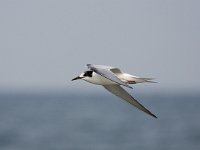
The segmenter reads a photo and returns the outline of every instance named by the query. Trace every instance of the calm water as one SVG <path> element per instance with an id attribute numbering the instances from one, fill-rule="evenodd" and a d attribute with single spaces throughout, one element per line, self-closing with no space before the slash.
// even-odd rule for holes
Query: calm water
<path id="1" fill-rule="evenodd" d="M 200 94 L 182 95 L 175 94 L 167 96 L 157 95 L 146 95 L 138 94 L 137 99 L 158 116 L 157 120 L 139 111 L 128 104 L 109 94 L 80 94 L 42 93 L 29 94 L 25 93 L 15 94 L 6 94 L 0 93 L 0 149 L 4 150 L 88 150 L 131 150 L 135 149 L 140 150 L 167 150 L 171 149 L 178 150 L 200 150 Z"/>

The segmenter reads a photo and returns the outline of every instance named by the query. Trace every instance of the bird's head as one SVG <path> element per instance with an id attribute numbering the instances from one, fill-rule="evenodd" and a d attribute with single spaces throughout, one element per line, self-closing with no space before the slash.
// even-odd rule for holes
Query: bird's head
<path id="1" fill-rule="evenodd" d="M 72 81 L 79 79 L 84 79 L 89 77 L 90 79 L 92 76 L 93 71 L 89 70 L 90 71 L 86 71 L 82 73 L 78 76 L 72 79 Z"/>

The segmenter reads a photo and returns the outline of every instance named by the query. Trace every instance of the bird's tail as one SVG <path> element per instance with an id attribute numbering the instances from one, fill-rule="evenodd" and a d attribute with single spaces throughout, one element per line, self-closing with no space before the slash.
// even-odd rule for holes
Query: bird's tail
<path id="1" fill-rule="evenodd" d="M 134 77 L 130 77 L 132 78 L 128 80 L 128 83 L 131 84 L 144 83 L 144 82 L 149 83 L 158 83 L 156 82 L 151 80 L 155 80 L 152 78 L 148 78 Z"/>

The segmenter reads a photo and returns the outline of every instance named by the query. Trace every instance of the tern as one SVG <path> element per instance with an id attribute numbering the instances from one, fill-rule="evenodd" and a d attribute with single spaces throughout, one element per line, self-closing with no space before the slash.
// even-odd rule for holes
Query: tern
<path id="1" fill-rule="evenodd" d="M 101 85 L 107 90 L 117 96 L 126 101 L 140 110 L 150 115 L 155 118 L 158 118 L 134 98 L 123 88 L 120 86 L 126 86 L 124 87 L 133 88 L 128 84 L 134 84 L 147 82 L 152 83 L 157 83 L 153 81 L 152 82 L 152 78 L 143 78 L 131 75 L 127 73 L 125 73 L 121 70 L 118 68 L 109 66 L 99 65 L 87 64 L 88 70 L 82 73 L 77 77 L 73 78 L 72 81 L 79 79 L 81 79 L 93 84 Z"/>

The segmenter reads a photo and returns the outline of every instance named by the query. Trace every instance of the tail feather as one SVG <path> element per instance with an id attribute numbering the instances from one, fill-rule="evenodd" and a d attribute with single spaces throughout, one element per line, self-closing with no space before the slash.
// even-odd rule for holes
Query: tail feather
<path id="1" fill-rule="evenodd" d="M 145 83 L 158 83 L 154 81 L 151 81 L 155 79 L 153 78 L 145 78 L 131 75 L 127 73 L 123 73 L 125 74 L 119 74 L 117 77 L 121 80 L 129 84 L 134 84 L 147 82 Z"/>
<path id="2" fill-rule="evenodd" d="M 129 84 L 144 83 L 144 82 L 149 83 L 158 83 L 154 81 L 153 80 L 152 82 L 153 78 L 144 78 L 136 77 L 132 77 L 132 79 L 133 80 L 129 81 Z"/>
<path id="3" fill-rule="evenodd" d="M 158 83 L 155 81 L 151 81 L 155 79 L 153 78 L 138 78 L 141 80 L 145 82 L 152 83 Z"/>

